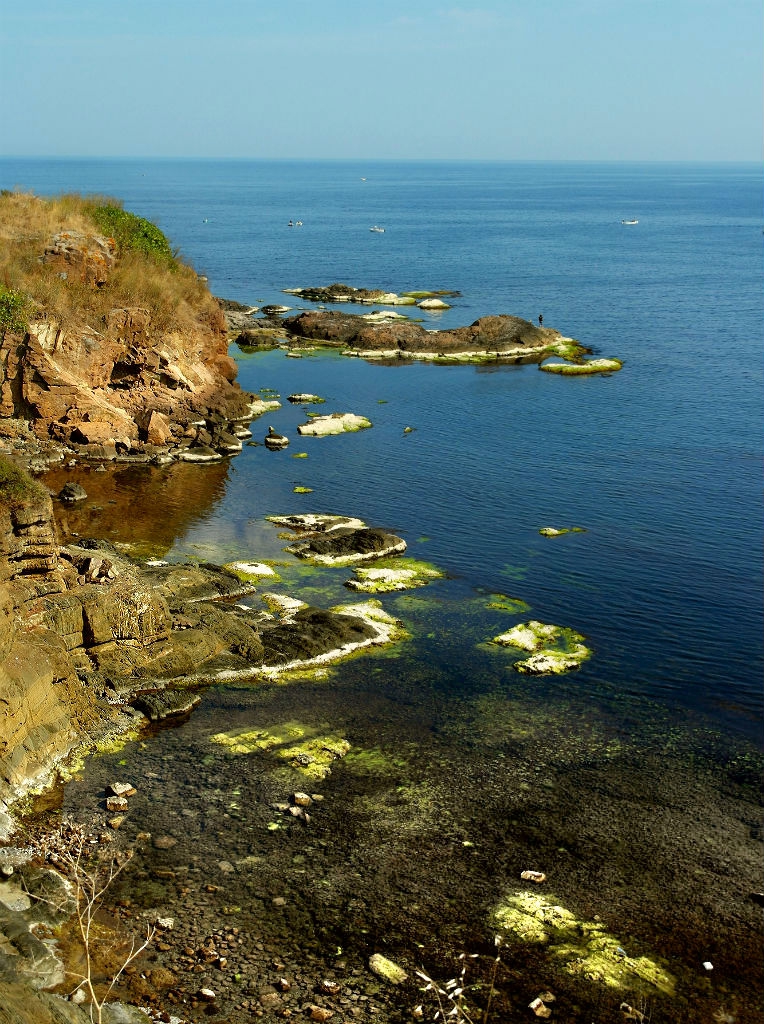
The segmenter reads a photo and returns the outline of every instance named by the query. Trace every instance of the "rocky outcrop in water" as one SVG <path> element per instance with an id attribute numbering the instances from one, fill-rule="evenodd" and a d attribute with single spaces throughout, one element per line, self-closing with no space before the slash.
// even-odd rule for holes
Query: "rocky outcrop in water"
<path id="1" fill-rule="evenodd" d="M 362 354 L 372 352 L 412 354 L 432 353 L 445 355 L 463 353 L 504 355 L 510 354 L 542 356 L 557 351 L 562 343 L 570 342 L 553 329 L 539 327 L 519 317 L 504 315 L 482 317 L 471 325 L 446 331 L 429 331 L 419 324 L 404 320 L 388 323 L 374 323 L 356 315 L 333 311 L 308 311 L 282 321 L 284 327 L 292 337 L 352 349 Z"/>

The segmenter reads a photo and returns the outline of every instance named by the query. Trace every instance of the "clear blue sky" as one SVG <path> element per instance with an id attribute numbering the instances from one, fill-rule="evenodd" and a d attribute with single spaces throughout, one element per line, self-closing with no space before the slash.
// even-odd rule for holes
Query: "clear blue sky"
<path id="1" fill-rule="evenodd" d="M 0 0 L 0 151 L 1 155 L 507 159 L 758 160 L 762 153 L 762 0 L 386 0 L 147 0 Z"/>

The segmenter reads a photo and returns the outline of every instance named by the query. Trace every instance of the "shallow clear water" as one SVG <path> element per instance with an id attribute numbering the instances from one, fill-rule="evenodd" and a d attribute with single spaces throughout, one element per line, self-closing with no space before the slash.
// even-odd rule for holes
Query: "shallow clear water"
<path id="1" fill-rule="evenodd" d="M 265 726 L 289 717 L 340 730 L 360 752 L 380 748 L 388 760 L 375 776 L 345 763 L 332 774 L 334 795 L 346 801 L 331 826 L 351 832 L 344 850 L 332 849 L 334 871 L 384 871 L 358 837 L 369 806 L 397 757 L 399 784 L 438 790 L 428 813 L 468 820 L 472 779 L 486 803 L 472 818 L 486 836 L 487 862 L 459 867 L 453 882 L 480 890 L 515 874 L 500 858 L 504 791 L 517 787 L 517 770 L 554 775 L 556 821 L 568 805 L 580 835 L 591 829 L 592 859 L 612 854 L 612 841 L 630 849 L 618 871 L 632 874 L 645 909 L 608 882 L 599 897 L 588 890 L 583 867 L 568 877 L 568 896 L 592 912 L 611 899 L 635 933 L 681 959 L 682 925 L 651 903 L 663 883 L 646 864 L 647 851 L 664 867 L 673 857 L 655 836 L 628 841 L 645 816 L 688 816 L 687 837 L 724 804 L 735 821 L 751 742 L 762 746 L 761 406 L 761 243 L 758 170 L 754 167 L 459 164 L 0 162 L 0 184 L 51 192 L 73 189 L 118 194 L 129 208 L 158 222 L 220 295 L 243 302 L 295 302 L 281 288 L 342 282 L 369 287 L 460 290 L 451 310 L 425 317 L 432 327 L 462 325 L 493 312 L 536 317 L 605 355 L 624 359 L 623 371 L 608 377 L 565 379 L 522 367 L 377 366 L 327 353 L 296 360 L 277 352 L 237 356 L 242 387 L 279 391 L 283 408 L 253 424 L 256 440 L 272 425 L 292 439 L 285 452 L 250 446 L 227 466 L 121 470 L 97 476 L 79 469 L 92 503 L 67 513 L 70 529 L 134 542 L 169 558 L 271 558 L 283 561 L 281 586 L 323 606 L 348 599 L 345 570 L 306 571 L 287 555 L 268 514 L 310 510 L 352 514 L 404 536 L 411 554 L 441 566 L 449 577 L 407 596 L 383 598 L 413 634 L 393 656 L 358 659 L 333 671 L 326 683 L 210 692 L 188 723 L 128 752 L 129 771 L 155 773 L 165 787 L 194 786 L 194 766 L 209 758 L 209 779 L 182 797 L 190 808 L 241 782 L 242 766 L 213 751 L 209 737 L 223 728 Z M 573 627 L 589 639 L 594 656 L 570 677 L 526 680 L 511 669 L 512 656 L 483 646 L 493 635 L 529 617 Z M 287 394 L 308 391 L 327 398 L 320 412 L 351 411 L 369 416 L 373 429 L 336 438 L 299 438 L 305 411 L 286 402 Z M 416 856 L 417 837 L 400 837 L 401 821 L 392 816 L 379 848 L 407 863 Z M 404 941 L 438 929 L 431 916 L 436 883 L 431 878 Z M 200 842 L 208 858 L 239 855 L 238 841 L 212 830 Z M 253 795 L 251 816 L 234 815 L 256 844 L 273 843 Z M 246 769 L 247 784 L 278 790 L 281 770 L 260 761 Z M 523 598 L 531 612 L 512 616 L 489 607 L 492 592 Z M 155 797 L 139 814 L 152 832 L 167 811 Z M 91 794 L 117 763 L 109 760 L 86 775 L 83 790 Z M 542 526 L 581 526 L 587 531 L 547 540 L 537 533 Z M 442 790 L 447 764 L 460 774 L 450 809 Z M 419 801 L 406 810 L 437 848 Z M 662 771 L 678 805 L 663 808 Z M 737 827 L 727 819 L 715 827 L 732 837 Z M 479 929 L 478 898 L 468 927 Z"/>

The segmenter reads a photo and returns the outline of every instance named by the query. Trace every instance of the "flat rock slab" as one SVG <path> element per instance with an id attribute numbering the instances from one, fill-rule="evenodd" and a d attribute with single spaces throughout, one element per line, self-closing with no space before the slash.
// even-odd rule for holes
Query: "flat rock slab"
<path id="1" fill-rule="evenodd" d="M 297 611 L 291 620 L 277 624 L 269 629 L 264 629 L 261 636 L 264 652 L 263 662 L 265 666 L 276 666 L 287 663 L 312 661 L 321 656 L 351 645 L 358 645 L 376 640 L 378 632 L 371 624 L 359 617 L 309 607 Z"/>
<path id="2" fill-rule="evenodd" d="M 325 533 L 345 527 L 352 528 L 361 528 L 367 526 L 362 520 L 354 517 L 319 513 L 266 516 L 267 520 L 278 526 L 285 527 L 296 532 Z"/>
<path id="3" fill-rule="evenodd" d="M 153 693 L 141 694 L 133 701 L 133 705 L 152 721 L 161 721 L 167 718 L 188 713 L 201 702 L 201 695 L 184 691 L 170 690 Z"/>
<path id="4" fill-rule="evenodd" d="M 403 553 L 406 549 L 406 542 L 402 538 L 377 528 L 364 527 L 359 529 L 339 528 L 334 530 L 329 534 L 315 535 L 300 543 L 285 549 L 299 557 L 319 564 L 340 565 L 377 559 Z"/>

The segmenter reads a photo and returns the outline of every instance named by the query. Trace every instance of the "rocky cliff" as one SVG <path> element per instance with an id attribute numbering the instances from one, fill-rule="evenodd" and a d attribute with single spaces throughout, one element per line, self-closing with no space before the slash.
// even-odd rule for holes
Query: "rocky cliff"
<path id="1" fill-rule="evenodd" d="M 124 453 L 153 455 L 194 445 L 200 420 L 220 455 L 237 450 L 229 435 L 220 446 L 214 443 L 219 435 L 231 433 L 230 424 L 250 419 L 251 397 L 235 383 L 236 365 L 227 353 L 228 340 L 225 317 L 218 301 L 210 294 L 205 281 L 173 255 L 165 238 L 154 225 L 121 209 L 117 204 L 72 198 L 48 200 L 16 193 L 0 197 L 0 269 L 6 283 L 0 287 L 0 426 L 27 423 L 37 440 L 58 442 L 108 458 Z M 114 237 L 97 230 L 103 225 L 116 231 Z"/>

